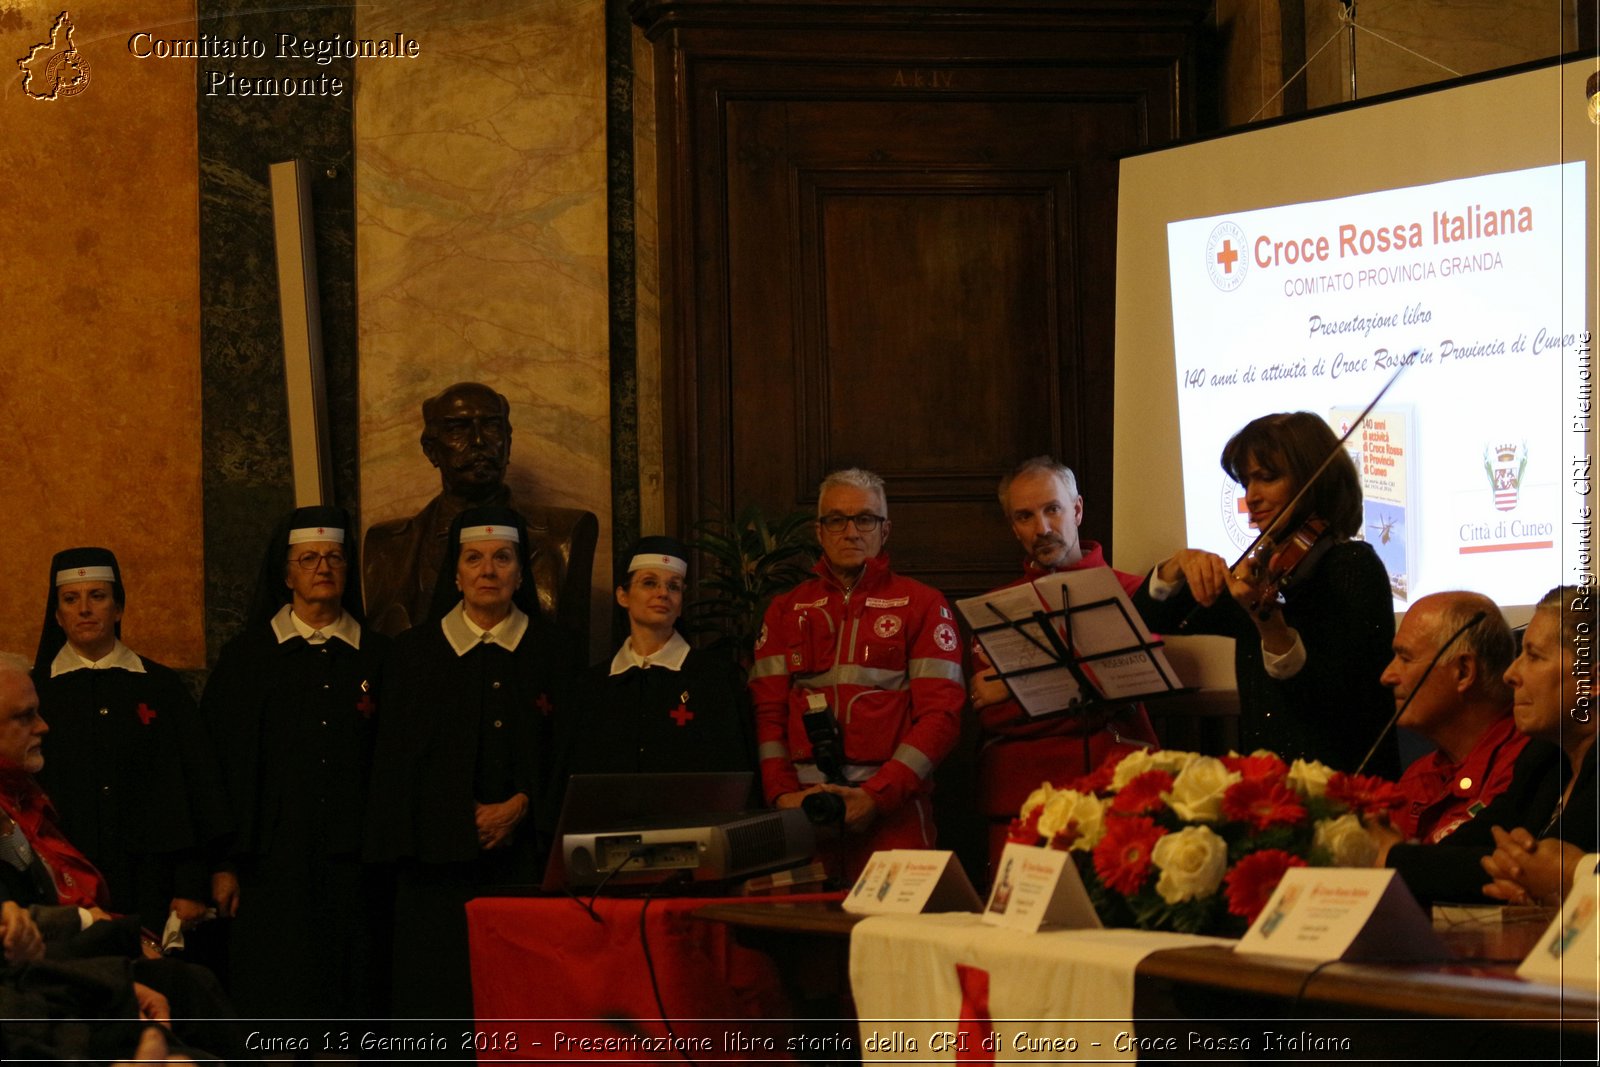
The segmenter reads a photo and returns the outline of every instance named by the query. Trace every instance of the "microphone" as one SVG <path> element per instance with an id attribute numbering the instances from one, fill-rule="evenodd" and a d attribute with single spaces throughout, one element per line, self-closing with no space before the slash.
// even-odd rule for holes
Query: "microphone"
<path id="1" fill-rule="evenodd" d="M 1487 618 L 1487 612 L 1479 610 L 1470 620 L 1455 631 L 1439 648 L 1413 688 L 1410 694 L 1388 721 L 1355 771 L 1358 776 L 1363 772 L 1383 741 L 1401 718 L 1425 683 L 1445 651 L 1468 631 Z"/>

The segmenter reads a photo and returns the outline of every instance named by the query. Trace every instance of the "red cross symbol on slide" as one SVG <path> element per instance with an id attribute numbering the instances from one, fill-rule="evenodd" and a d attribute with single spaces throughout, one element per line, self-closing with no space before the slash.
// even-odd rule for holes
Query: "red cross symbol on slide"
<path id="1" fill-rule="evenodd" d="M 1239 252 L 1232 248 L 1231 241 L 1225 239 L 1221 251 L 1216 254 L 1216 261 L 1223 266 L 1225 274 L 1231 274 L 1233 266 L 1239 258 Z"/>
<path id="2" fill-rule="evenodd" d="M 694 719 L 694 713 L 687 708 L 686 703 L 682 703 L 677 707 L 668 713 L 674 719 L 677 726 L 681 727 L 685 726 L 688 721 Z"/>
<path id="3" fill-rule="evenodd" d="M 157 711 L 142 702 L 138 705 L 136 710 L 142 725 L 148 726 L 153 719 L 157 718 Z"/>
<path id="4" fill-rule="evenodd" d="M 365 718 L 369 718 L 375 710 L 376 706 L 375 702 L 369 693 L 363 693 L 356 705 L 356 710 Z"/>

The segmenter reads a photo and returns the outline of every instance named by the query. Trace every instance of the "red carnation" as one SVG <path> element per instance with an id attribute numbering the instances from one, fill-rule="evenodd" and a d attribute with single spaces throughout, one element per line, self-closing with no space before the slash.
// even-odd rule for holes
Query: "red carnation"
<path id="1" fill-rule="evenodd" d="M 1146 816 L 1119 816 L 1107 819 L 1107 832 L 1093 852 L 1094 867 L 1103 883 L 1111 890 L 1127 895 L 1137 893 L 1152 871 L 1151 852 L 1155 844 L 1167 832 Z"/>
<path id="2" fill-rule="evenodd" d="M 1166 804 L 1161 795 L 1171 791 L 1174 780 L 1172 773 L 1161 770 L 1151 770 L 1140 774 L 1129 781 L 1126 786 L 1113 797 L 1110 804 L 1112 811 L 1128 815 L 1139 815 L 1157 813 Z"/>
<path id="3" fill-rule="evenodd" d="M 1365 776 L 1336 772 L 1330 776 L 1325 793 L 1326 799 L 1331 803 L 1342 805 L 1363 816 L 1370 816 L 1400 807 L 1405 803 L 1405 798 L 1397 786 L 1377 776 Z"/>
<path id="4" fill-rule="evenodd" d="M 1243 756 L 1233 755 L 1221 757 L 1221 761 L 1228 770 L 1240 772 L 1244 781 L 1281 781 L 1286 778 L 1289 768 L 1278 756 L 1270 754 Z"/>
<path id="5" fill-rule="evenodd" d="M 1225 877 L 1229 912 L 1253 923 L 1289 868 L 1307 866 L 1306 861 L 1283 850 L 1267 849 L 1243 857 Z"/>
<path id="6" fill-rule="evenodd" d="M 1305 818 L 1306 810 L 1299 798 L 1284 782 L 1246 778 L 1230 786 L 1224 793 L 1221 802 L 1222 812 L 1228 819 L 1246 823 L 1257 833 L 1275 825 L 1293 824 Z"/>

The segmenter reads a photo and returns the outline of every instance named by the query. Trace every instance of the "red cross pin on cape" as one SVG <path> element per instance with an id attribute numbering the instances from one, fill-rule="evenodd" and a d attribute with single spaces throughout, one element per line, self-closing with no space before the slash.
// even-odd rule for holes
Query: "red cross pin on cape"
<path id="1" fill-rule="evenodd" d="M 670 711 L 669 715 L 675 720 L 675 724 L 681 728 L 694 718 L 694 713 L 687 708 L 688 692 L 684 691 L 680 696 L 680 703 L 678 707 Z"/>
<path id="2" fill-rule="evenodd" d="M 148 726 L 153 720 L 157 718 L 157 711 L 141 701 L 136 709 L 142 725 Z"/>

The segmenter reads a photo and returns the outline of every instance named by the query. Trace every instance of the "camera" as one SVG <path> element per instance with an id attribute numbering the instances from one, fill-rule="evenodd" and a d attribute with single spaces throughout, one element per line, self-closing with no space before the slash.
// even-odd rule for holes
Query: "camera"
<path id="1" fill-rule="evenodd" d="M 812 757 L 827 783 L 837 785 L 849 785 L 842 772 L 843 743 L 839 727 L 824 695 L 810 692 L 807 697 L 809 710 L 802 715 L 802 722 L 812 749 Z M 800 807 L 813 825 L 842 825 L 845 813 L 844 799 L 835 793 L 818 792 L 805 796 Z"/>

